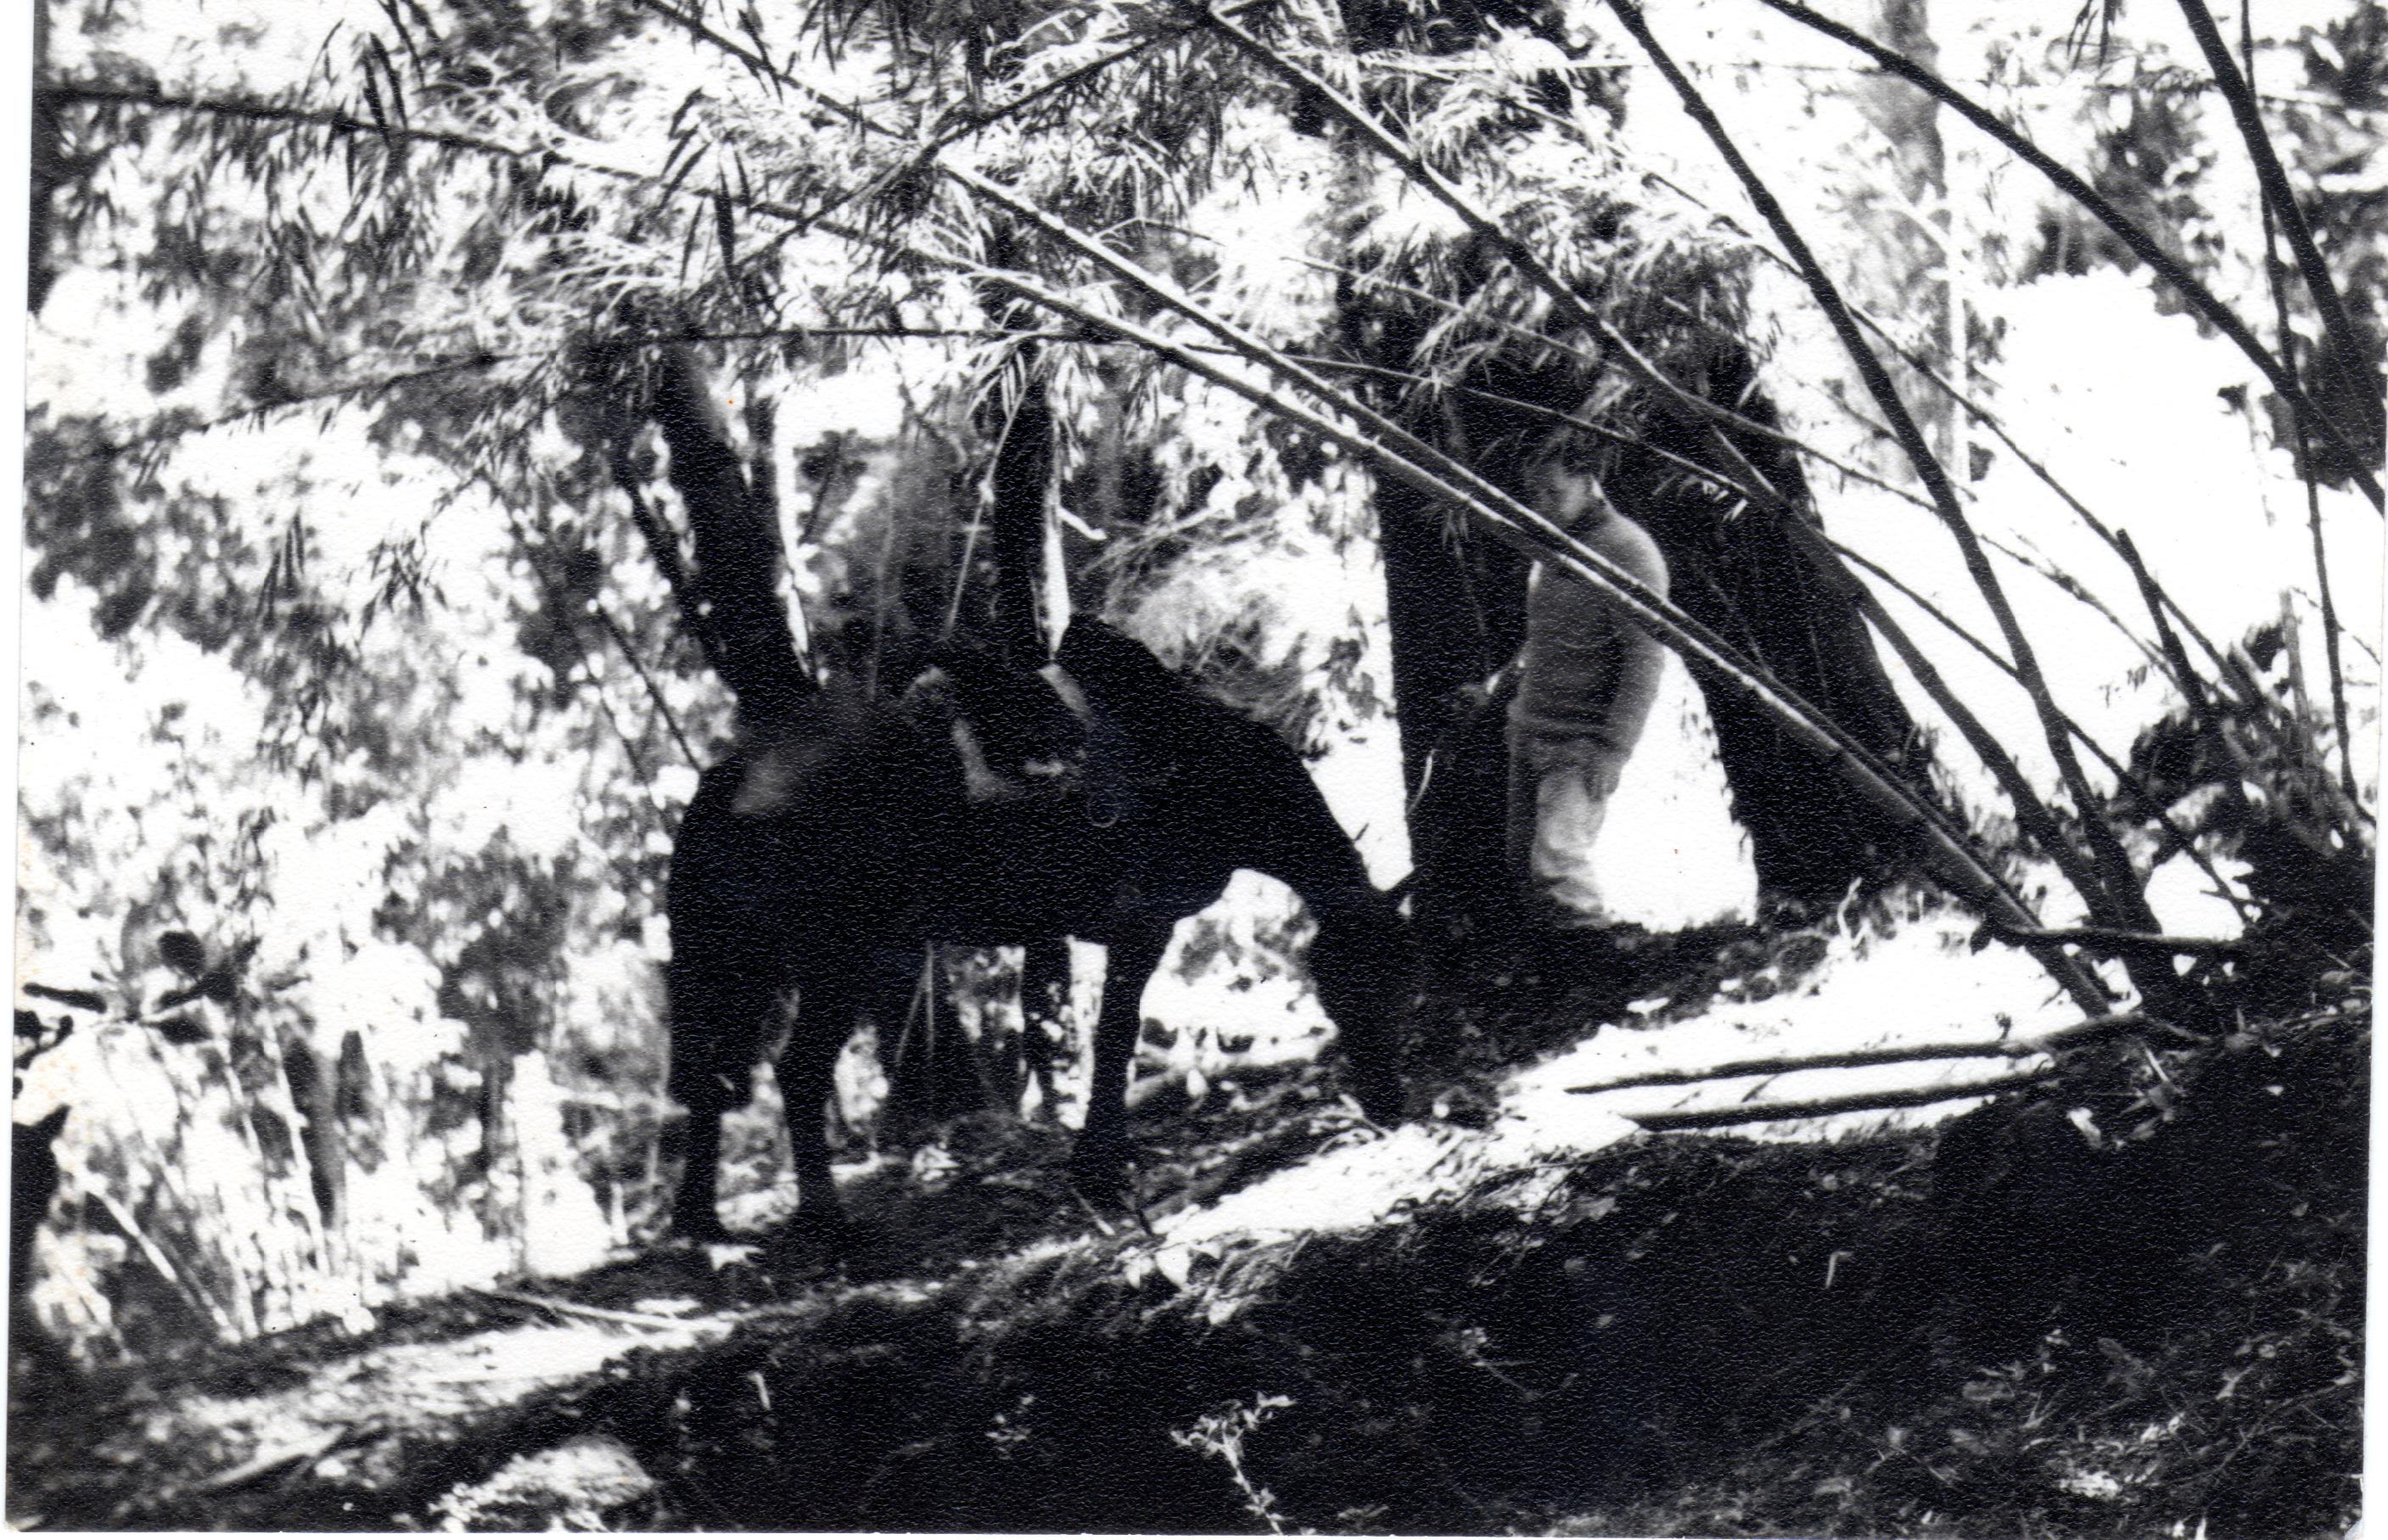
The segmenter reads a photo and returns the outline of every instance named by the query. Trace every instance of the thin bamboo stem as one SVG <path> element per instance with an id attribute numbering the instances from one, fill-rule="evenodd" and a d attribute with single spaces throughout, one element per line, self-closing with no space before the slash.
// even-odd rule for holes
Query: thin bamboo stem
<path id="1" fill-rule="evenodd" d="M 1708 1066 L 1647 1071 L 1567 1088 L 1569 1094 L 1589 1095 L 1627 1088 L 1700 1084 L 1715 1080 L 1777 1075 L 1811 1070 L 1869 1067 L 1909 1063 L 1996 1057 L 2023 1059 L 2148 1026 L 2148 1018 L 2135 1012 L 2099 1017 L 2030 1037 L 1962 1042 L 1911 1044 L 1808 1056 L 1759 1058 L 1732 1061 Z"/>
<path id="2" fill-rule="evenodd" d="M 2248 901 L 2197 842 L 2195 834 L 2178 823 L 2145 783 L 2068 714 L 2065 719 L 2077 743 L 2089 751 L 2115 779 L 2117 785 L 2134 794 L 2150 816 L 2214 885 L 2214 891 L 2235 909 L 2243 923 L 2254 917 Z M 2013 678 L 2013 666 L 1988 644 L 1883 567 L 1851 549 L 1833 541 L 1834 549 L 1895 589 L 1966 645 Z"/>
<path id="3" fill-rule="evenodd" d="M 2348 714 L 2342 663 L 2340 629 L 2329 571 L 2318 480 L 2308 427 L 2302 414 L 2292 414 L 2297 464 L 2305 498 L 2319 608 L 2323 623 L 2326 657 L 2343 790 L 2349 804 L 2360 808 L 2360 798 L 2352 765 Z M 2278 220 L 2267 191 L 2260 208 L 2267 284 L 2273 302 L 2280 355 L 2293 370 L 2295 365 L 2295 337 L 2278 249 Z M 2252 93 L 2255 78 L 2252 6 L 2242 6 L 2241 20 L 2245 86 Z"/>
<path id="4" fill-rule="evenodd" d="M 2014 931 L 1996 921 L 1987 923 L 2001 939 L 2047 941 L 2121 951 L 2138 950 L 2178 956 L 2242 956 L 2247 951 L 2244 942 L 2226 937 L 2202 937 L 2128 932 L 2098 926 L 2043 928 L 2027 934 Z"/>
<path id="5" fill-rule="evenodd" d="M 1863 337 L 1838 290 L 1766 184 L 1758 176 L 1705 98 L 1654 36 L 1634 0 L 1609 0 L 1611 8 L 1672 86 L 1688 113 L 1713 143 L 1803 276 L 1955 540 L 1973 580 L 1989 606 L 2039 720 L 2061 777 L 2073 797 L 2097 876 L 2080 894 L 2094 916 L 2129 929 L 2153 929 L 2140 877 L 2113 831 L 2105 825 L 2030 642 L 2019 624 L 1945 471 L 1932 452 L 1879 357 Z M 2136 981 L 2153 996 L 2169 992 L 2171 980 L 2149 973 Z"/>
<path id="6" fill-rule="evenodd" d="M 2230 110 L 2255 167 L 2265 208 L 2285 232 L 2303 280 L 2330 337 L 2335 367 L 2346 375 L 2350 399 L 2360 400 L 2365 384 L 2352 376 L 2362 357 L 2359 336 L 2320 252 L 2265 126 L 2248 76 L 2242 76 L 2203 0 L 2178 0 L 2179 8 Z"/>
<path id="7" fill-rule="evenodd" d="M 2040 172 L 2104 225 L 2195 311 L 2233 342 L 2296 410 L 2311 418 L 2356 466 L 2354 475 L 2376 510 L 2388 506 L 2388 498 L 2376 478 L 2360 467 L 2362 459 L 2347 435 L 2316 408 L 2291 370 L 2260 343 L 2247 325 L 2138 225 L 2088 183 L 2040 150 L 2035 144 L 1949 83 L 1899 54 L 1794 0 L 1760 0 L 1765 5 L 1859 52 L 1953 111 Z"/>
<path id="8" fill-rule="evenodd" d="M 1898 1109 L 1974 1098 L 1988 1098 L 2040 1085 L 2053 1078 L 2053 1069 L 2015 1074 L 1985 1080 L 1886 1091 L 1861 1092 L 1793 1102 L 1740 1105 L 1734 1107 L 1623 1114 L 1650 1133 L 1690 1130 L 1835 1115 L 1843 1113 Z"/>
<path id="9" fill-rule="evenodd" d="M 1861 580 L 1848 577 L 1845 591 L 1854 606 L 1889 644 L 1927 695 L 1950 719 L 2005 792 L 2024 830 L 2046 850 L 2068 881 L 2086 895 L 2094 891 L 2098 878 L 2013 757 L 1944 679 L 1937 668 Z M 1797 528 L 1812 541 L 1823 544 L 1823 536 L 1801 524 Z"/>

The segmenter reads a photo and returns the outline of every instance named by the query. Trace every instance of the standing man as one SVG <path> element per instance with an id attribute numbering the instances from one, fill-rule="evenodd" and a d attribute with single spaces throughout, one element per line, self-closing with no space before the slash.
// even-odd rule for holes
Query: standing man
<path id="1" fill-rule="evenodd" d="M 1520 683 L 1509 710 L 1508 861 L 1533 923 L 1562 931 L 1607 924 L 1592 852 L 1625 765 L 1645 729 L 1664 662 L 1661 645 L 1607 592 L 1538 563 L 1530 580 Z M 1551 454 L 1534 473 L 1535 504 L 1556 523 L 1662 596 L 1668 592 L 1669 568 L 1653 537 L 1615 509 L 1591 473 L 1569 465 L 1563 451 Z"/>

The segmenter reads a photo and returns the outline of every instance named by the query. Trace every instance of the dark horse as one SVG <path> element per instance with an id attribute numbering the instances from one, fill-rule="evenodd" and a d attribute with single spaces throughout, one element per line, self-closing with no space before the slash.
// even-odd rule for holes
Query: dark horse
<path id="1" fill-rule="evenodd" d="M 860 1013 L 887 1012 L 884 980 L 915 978 L 922 941 L 1003 946 L 1068 935 L 1107 946 L 1109 958 L 1086 1114 L 1072 1164 L 1083 1181 L 1115 1183 L 1126 1161 L 1124 1092 L 1147 984 L 1176 922 L 1214 901 L 1238 868 L 1280 878 L 1302 897 L 1318 929 L 1307 960 L 1323 1004 L 1348 1049 L 1362 1106 L 1374 1118 L 1397 1116 L 1401 1099 L 1392 1027 L 1408 979 L 1401 923 L 1293 752 L 1269 730 L 1207 698 L 1131 640 L 1083 617 L 1071 626 L 1057 658 L 1082 697 L 1080 773 L 1015 796 L 967 795 L 968 746 L 896 704 L 822 695 L 791 731 L 707 770 L 678 833 L 669 884 L 671 1094 L 689 1113 L 673 1226 L 693 1238 L 721 1235 L 716 1206 L 720 1116 L 749 1100 L 754 1064 L 767 1052 L 793 997 L 798 1014 L 775 1066 L 787 1110 L 801 1209 L 833 1230 L 841 1220 L 823 1131 L 833 1066 Z M 1012 678 L 1047 692 L 1035 675 Z"/>

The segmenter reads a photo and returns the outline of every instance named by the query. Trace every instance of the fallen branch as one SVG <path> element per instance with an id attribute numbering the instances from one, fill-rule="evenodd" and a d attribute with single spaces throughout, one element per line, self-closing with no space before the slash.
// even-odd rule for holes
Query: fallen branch
<path id="1" fill-rule="evenodd" d="M 1848 1112 L 1898 1109 L 1957 1100 L 1990 1097 L 2044 1083 L 2053 1077 L 2053 1070 L 2039 1070 L 1966 1083 L 1851 1094 L 1794 1102 L 1623 1114 L 1648 1132 L 1676 1131 L 1823 1116 Z"/>
<path id="2" fill-rule="evenodd" d="M 297 1444 L 260 1451 L 250 1458 L 203 1480 L 189 1489 L 197 1493 L 220 1493 L 286 1469 L 322 1457 L 345 1440 L 356 1437 L 353 1430 L 327 1429 Z"/>
<path id="3" fill-rule="evenodd" d="M 2047 943 L 2078 945 L 2101 951 L 2140 950 L 2178 955 L 2244 957 L 2249 949 L 2244 941 L 2234 938 L 2182 936 L 2138 932 L 2094 925 L 2052 928 L 2015 926 L 2000 920 L 1985 921 L 1983 929 L 1999 939 L 2020 943 Z"/>
<path id="4" fill-rule="evenodd" d="M 1927 1061 L 1988 1057 L 2025 1058 L 2150 1025 L 2148 1018 L 2135 1012 L 2091 1019 L 2034 1037 L 1982 1041 L 1894 1046 L 1803 1057 L 1741 1060 L 1700 1068 L 1657 1070 L 1568 1088 L 1571 1094 L 1591 1094 L 1629 1088 L 1696 1084 L 1708 1081 L 1759 1075 L 1772 1075 L 1818 1069 L 1853 1068 Z"/>
<path id="5" fill-rule="evenodd" d="M 630 1326 L 651 1330 L 684 1330 L 700 1323 L 689 1319 L 654 1314 L 620 1311 L 495 1287 L 480 1287 L 474 1291 L 489 1298 L 546 1310 L 559 1315 L 575 1316 L 608 1323 Z"/>

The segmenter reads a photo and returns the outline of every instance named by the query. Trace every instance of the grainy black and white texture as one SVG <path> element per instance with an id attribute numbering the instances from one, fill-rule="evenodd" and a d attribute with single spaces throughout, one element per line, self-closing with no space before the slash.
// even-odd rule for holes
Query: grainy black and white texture
<path id="1" fill-rule="evenodd" d="M 2357 1515 L 2382 604 L 2382 205 L 2368 178 L 2388 33 L 2379 1 L 2029 15 L 1986 4 L 1784 0 L 946 4 L 940 0 L 34 0 L 30 153 L 6 1511 L 22 1527 L 2083 1535 L 2344 1534 Z"/>

